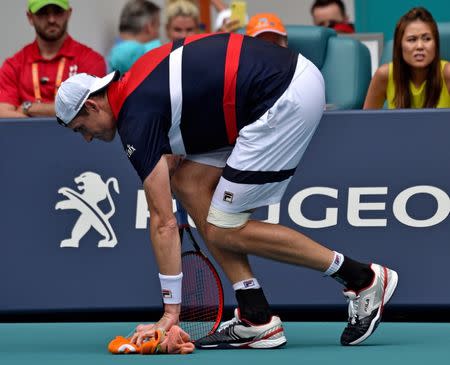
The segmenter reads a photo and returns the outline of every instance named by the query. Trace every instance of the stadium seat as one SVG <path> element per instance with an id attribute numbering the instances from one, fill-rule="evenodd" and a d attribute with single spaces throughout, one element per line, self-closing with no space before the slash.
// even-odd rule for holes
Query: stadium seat
<path id="1" fill-rule="evenodd" d="M 441 59 L 448 60 L 450 61 L 450 22 L 441 22 L 437 23 L 439 32 L 440 40 L 440 45 Z M 380 64 L 388 63 L 391 62 L 393 53 L 393 40 L 389 40 L 384 46 Z"/>
<path id="2" fill-rule="evenodd" d="M 313 62 L 322 71 L 326 86 L 326 102 L 334 109 L 357 109 L 362 107 L 371 77 L 371 63 L 369 50 L 359 41 L 355 39 L 342 37 L 338 37 L 335 31 L 324 27 L 293 25 L 288 25 L 286 28 L 288 35 L 288 40 L 289 48 L 302 54 Z"/>

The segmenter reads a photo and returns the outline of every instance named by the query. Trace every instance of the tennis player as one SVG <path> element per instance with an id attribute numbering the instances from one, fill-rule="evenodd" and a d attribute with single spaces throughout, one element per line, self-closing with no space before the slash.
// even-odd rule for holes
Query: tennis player
<path id="1" fill-rule="evenodd" d="M 252 254 L 313 269 L 334 278 L 345 286 L 344 295 L 349 301 L 349 319 L 341 337 L 342 345 L 356 345 L 372 334 L 380 321 L 383 307 L 391 297 L 397 285 L 397 272 L 379 265 L 361 263 L 325 247 L 292 229 L 249 219 L 252 209 L 280 201 L 321 119 L 325 104 L 324 81 L 318 69 L 306 58 L 287 49 L 243 35 L 222 33 L 211 35 L 198 35 L 167 44 L 146 54 L 121 79 L 115 71 L 102 79 L 84 74 L 74 75 L 60 86 L 56 100 L 56 113 L 59 123 L 81 134 L 87 142 L 97 139 L 111 141 L 118 130 L 125 151 L 143 183 L 150 212 L 151 239 L 159 269 L 164 305 L 164 314 L 157 324 L 139 325 L 132 341 L 139 344 L 160 327 L 167 330 L 179 320 L 182 278 L 178 227 L 172 208 L 172 190 L 188 210 L 213 255 L 233 285 L 238 305 L 234 318 L 222 324 L 219 331 L 196 342 L 198 348 L 275 348 L 286 344 L 286 339 L 280 318 L 272 313 L 261 287 L 251 270 L 247 255 Z"/>

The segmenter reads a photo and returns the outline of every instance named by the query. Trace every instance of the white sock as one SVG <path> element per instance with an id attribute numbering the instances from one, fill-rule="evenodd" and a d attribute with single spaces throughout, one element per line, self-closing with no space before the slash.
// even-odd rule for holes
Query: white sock
<path id="1" fill-rule="evenodd" d="M 233 288 L 235 291 L 238 290 L 257 289 L 261 288 L 256 278 L 251 278 L 242 281 L 236 282 L 238 283 L 233 284 Z"/>
<path id="2" fill-rule="evenodd" d="M 344 255 L 335 251 L 334 252 L 334 257 L 332 262 L 328 269 L 324 272 L 325 277 L 326 276 L 330 276 L 337 272 L 342 265 L 344 261 Z"/>

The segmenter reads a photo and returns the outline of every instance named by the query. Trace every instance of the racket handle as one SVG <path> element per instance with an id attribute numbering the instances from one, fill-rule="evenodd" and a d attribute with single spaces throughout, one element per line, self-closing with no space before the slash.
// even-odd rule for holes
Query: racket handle
<path id="1" fill-rule="evenodd" d="M 188 215 L 187 212 L 178 200 L 176 200 L 176 208 L 177 206 L 176 216 L 179 228 L 181 229 L 184 228 L 189 227 L 188 219 Z"/>

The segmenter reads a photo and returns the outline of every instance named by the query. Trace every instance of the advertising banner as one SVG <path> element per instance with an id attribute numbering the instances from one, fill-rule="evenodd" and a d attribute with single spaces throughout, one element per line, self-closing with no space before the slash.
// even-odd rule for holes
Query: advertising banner
<path id="1" fill-rule="evenodd" d="M 89 143 L 51 120 L 1 120 L 0 125 L 0 205 L 0 312 L 40 310 L 151 308 L 161 306 L 160 288 L 149 236 L 149 216 L 140 180 L 130 164 L 118 138 L 111 143 L 96 141 Z M 281 203 L 259 209 L 253 218 L 288 226 L 305 234 L 325 245 L 355 259 L 387 265 L 399 272 L 399 287 L 391 303 L 410 305 L 450 305 L 450 292 L 447 280 L 447 263 L 450 256 L 449 231 L 450 193 L 450 149 L 448 145 L 450 127 L 448 111 L 424 110 L 420 111 L 358 111 L 326 113 Z M 255 275 L 262 284 L 270 302 L 275 305 L 344 305 L 340 284 L 318 272 L 251 256 Z M 225 291 L 225 305 L 232 305 L 235 301 L 231 286 L 223 276 Z"/>

